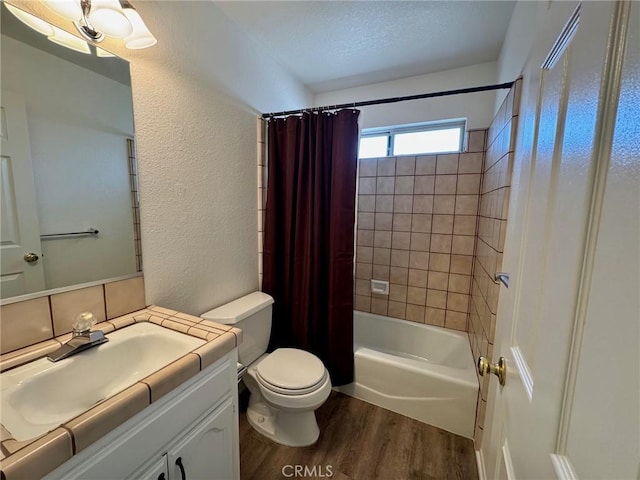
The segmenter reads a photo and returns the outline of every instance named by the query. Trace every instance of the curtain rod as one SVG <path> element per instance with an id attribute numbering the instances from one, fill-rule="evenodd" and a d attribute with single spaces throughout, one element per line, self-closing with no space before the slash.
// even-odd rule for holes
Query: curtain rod
<path id="1" fill-rule="evenodd" d="M 335 110 L 345 108 L 353 108 L 366 106 L 393 103 L 421 99 L 462 94 L 494 90 L 511 88 L 514 82 L 506 82 L 506 83 L 459 89 L 428 93 L 422 94 L 365 101 L 348 103 L 329 106 L 315 107 L 303 109 L 262 114 L 262 119 L 267 119 L 273 117 L 300 114 L 308 112 L 319 112 L 329 110 Z"/>

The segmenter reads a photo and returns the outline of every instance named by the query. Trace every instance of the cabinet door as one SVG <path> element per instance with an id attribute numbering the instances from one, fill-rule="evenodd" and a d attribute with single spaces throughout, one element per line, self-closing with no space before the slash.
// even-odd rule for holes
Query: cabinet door
<path id="1" fill-rule="evenodd" d="M 169 480 L 167 454 L 164 454 L 161 458 L 144 466 L 133 474 L 128 480 Z"/>
<path id="2" fill-rule="evenodd" d="M 211 414 L 205 418 L 168 451 L 170 480 L 234 480 L 234 413 L 232 400 L 230 399 Z"/>

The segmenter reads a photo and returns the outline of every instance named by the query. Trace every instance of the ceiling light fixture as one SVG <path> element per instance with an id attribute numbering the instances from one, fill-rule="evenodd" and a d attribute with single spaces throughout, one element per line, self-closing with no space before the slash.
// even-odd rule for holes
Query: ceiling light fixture
<path id="1" fill-rule="evenodd" d="M 132 49 L 146 48 L 154 45 L 158 42 L 148 29 L 138 13 L 128 1 L 112 0 L 41 0 L 45 5 L 58 14 L 71 21 L 83 37 L 95 44 L 102 42 L 106 36 L 123 39 L 126 47 Z"/>

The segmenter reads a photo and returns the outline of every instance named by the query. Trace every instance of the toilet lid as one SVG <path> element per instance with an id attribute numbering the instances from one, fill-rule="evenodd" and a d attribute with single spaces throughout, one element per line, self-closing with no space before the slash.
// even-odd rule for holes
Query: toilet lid
<path id="1" fill-rule="evenodd" d="M 314 355 L 308 352 L 301 350 L 289 348 L 279 348 L 269 355 L 257 365 L 257 373 L 260 379 L 269 386 L 276 387 L 276 390 L 297 390 L 295 391 L 307 390 L 325 380 L 327 374 L 323 363 Z"/>

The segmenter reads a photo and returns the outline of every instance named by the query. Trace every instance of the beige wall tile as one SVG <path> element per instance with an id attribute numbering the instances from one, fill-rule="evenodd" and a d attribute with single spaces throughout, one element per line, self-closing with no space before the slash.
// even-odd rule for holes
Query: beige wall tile
<path id="1" fill-rule="evenodd" d="M 430 251 L 436 253 L 451 253 L 452 235 L 432 234 L 431 237 L 431 246 Z"/>
<path id="2" fill-rule="evenodd" d="M 426 307 L 425 312 L 425 323 L 431 325 L 443 327 L 445 326 L 445 310 L 430 307 Z"/>
<path id="3" fill-rule="evenodd" d="M 454 226 L 453 233 L 459 235 L 475 235 L 476 231 L 476 226 L 477 216 L 473 215 L 455 215 L 454 222 Z"/>
<path id="4" fill-rule="evenodd" d="M 356 249 L 356 258 L 357 262 L 364 263 L 373 263 L 373 247 L 357 246 Z"/>
<path id="5" fill-rule="evenodd" d="M 427 270 L 413 269 L 408 269 L 408 285 L 417 287 L 426 288 L 427 284 L 428 274 L 429 273 Z"/>
<path id="6" fill-rule="evenodd" d="M 382 177 L 378 176 L 376 183 L 376 195 L 394 195 L 394 189 L 395 181 L 394 177 Z"/>
<path id="7" fill-rule="evenodd" d="M 145 308 L 145 302 L 144 281 L 142 276 L 129 279 L 105 284 L 105 292 L 107 319 L 109 319 Z"/>
<path id="8" fill-rule="evenodd" d="M 435 180 L 435 194 L 456 194 L 457 175 L 443 175 L 437 174 Z"/>
<path id="9" fill-rule="evenodd" d="M 415 175 L 415 167 L 416 161 L 415 156 L 398 156 L 396 163 L 396 175 Z"/>
<path id="10" fill-rule="evenodd" d="M 374 230 L 375 215 L 372 213 L 364 213 L 360 212 L 357 216 L 358 229 L 369 230 Z"/>
<path id="11" fill-rule="evenodd" d="M 465 275 L 455 274 L 451 273 L 449 277 L 448 291 L 457 293 L 461 293 L 468 294 L 470 291 L 470 275 Z"/>
<path id="12" fill-rule="evenodd" d="M 196 354 L 190 353 L 142 380 L 142 383 L 149 385 L 151 392 L 151 401 L 154 402 L 190 378 L 197 374 L 200 370 L 200 359 Z"/>
<path id="13" fill-rule="evenodd" d="M 395 231 L 404 231 L 406 232 L 411 231 L 412 214 L 403 214 L 399 213 L 393 215 L 393 222 L 392 229 Z"/>
<path id="14" fill-rule="evenodd" d="M 394 195 L 401 195 L 405 194 L 412 195 L 414 192 L 414 176 L 399 176 L 395 178 L 395 186 Z"/>
<path id="15" fill-rule="evenodd" d="M 460 154 L 458 173 L 460 174 L 475 173 L 482 173 L 483 169 L 483 152 L 475 152 L 473 153 L 464 153 Z"/>
<path id="16" fill-rule="evenodd" d="M 445 324 L 446 328 L 449 328 L 461 331 L 466 331 L 466 319 L 467 315 L 464 313 L 455 312 L 451 311 L 446 311 L 446 317 Z"/>
<path id="17" fill-rule="evenodd" d="M 444 309 L 446 308 L 447 298 L 447 292 L 445 291 L 434 290 L 428 289 L 427 292 L 426 305 L 433 308 Z"/>
<path id="18" fill-rule="evenodd" d="M 41 478 L 49 473 L 72 457 L 73 453 L 72 439 L 68 431 L 62 428 L 58 428 L 6 458 L 2 462 L 2 480 L 31 479 Z"/>
<path id="19" fill-rule="evenodd" d="M 371 264 L 361 263 L 356 263 L 356 278 L 363 279 L 371 279 L 372 271 L 372 266 Z"/>
<path id="20" fill-rule="evenodd" d="M 395 284 L 406 285 L 408 280 L 408 275 L 409 269 L 401 267 L 391 266 L 390 269 L 390 282 Z"/>
<path id="21" fill-rule="evenodd" d="M 362 246 L 373 246 L 374 230 L 366 230 L 358 229 L 357 234 L 357 245 Z"/>
<path id="22" fill-rule="evenodd" d="M 450 264 L 450 260 L 451 256 L 449 254 L 431 253 L 429 261 L 429 270 L 433 271 L 444 272 L 449 272 Z"/>
<path id="23" fill-rule="evenodd" d="M 429 256 L 429 252 L 414 251 L 410 251 L 409 260 L 409 267 L 413 269 L 422 269 L 427 270 L 428 268 Z"/>
<path id="24" fill-rule="evenodd" d="M 399 213 L 412 213 L 413 205 L 413 195 L 397 195 L 397 193 L 394 197 L 393 211 Z"/>
<path id="25" fill-rule="evenodd" d="M 390 265 L 390 260 L 391 250 L 387 248 L 374 248 L 373 264 L 384 265 Z"/>
<path id="26" fill-rule="evenodd" d="M 381 298 L 371 298 L 371 313 L 382 315 L 387 315 L 388 311 L 388 300 Z"/>
<path id="27" fill-rule="evenodd" d="M 481 178 L 480 174 L 465 174 L 463 175 L 458 175 L 457 192 L 459 194 L 480 194 L 480 182 Z"/>
<path id="28" fill-rule="evenodd" d="M 458 169 L 458 164 L 459 154 L 445 154 L 443 155 L 437 155 L 436 173 L 437 175 L 444 174 L 456 174 Z"/>
<path id="29" fill-rule="evenodd" d="M 389 289 L 389 301 L 400 302 L 406 303 L 407 299 L 407 286 L 405 285 L 393 284 L 392 282 Z"/>
<path id="30" fill-rule="evenodd" d="M 444 291 L 448 290 L 448 284 L 449 274 L 447 273 L 432 271 L 430 270 L 428 280 L 428 289 L 434 289 Z"/>
<path id="31" fill-rule="evenodd" d="M 383 248 L 391 248 L 391 244 L 392 232 L 390 231 L 375 231 L 374 240 L 374 247 Z"/>
<path id="32" fill-rule="evenodd" d="M 395 318 L 401 319 L 405 318 L 406 307 L 406 303 L 402 302 L 389 301 L 388 306 L 388 316 Z"/>
<path id="33" fill-rule="evenodd" d="M 458 195 L 456 199 L 455 208 L 455 215 L 476 215 L 478 208 L 478 203 L 479 195 Z"/>
<path id="34" fill-rule="evenodd" d="M 389 213 L 375 213 L 375 230 L 391 230 L 392 228 L 393 214 Z"/>
<path id="35" fill-rule="evenodd" d="M 447 310 L 451 310 L 464 313 L 468 312 L 469 295 L 462 294 L 449 292 L 447 296 Z"/>
<path id="36" fill-rule="evenodd" d="M 426 301 L 426 289 L 417 287 L 409 286 L 411 287 L 407 287 L 407 293 L 406 300 L 408 304 L 421 305 L 425 305 Z"/>
<path id="37" fill-rule="evenodd" d="M 461 255 L 451 255 L 451 265 L 450 269 L 451 273 L 454 273 L 470 275 L 472 271 L 473 260 L 473 256 Z"/>
<path id="38" fill-rule="evenodd" d="M 64 424 L 73 433 L 76 454 L 89 446 L 148 406 L 150 402 L 149 388 L 145 384 L 137 383 L 118 394 L 99 404 L 85 413 Z"/>
<path id="39" fill-rule="evenodd" d="M 453 234 L 454 215 L 433 215 L 432 225 L 431 232 L 437 234 Z"/>
<path id="40" fill-rule="evenodd" d="M 432 215 L 426 214 L 413 214 L 412 218 L 411 231 L 421 233 L 427 233 L 431 231 Z"/>
<path id="41" fill-rule="evenodd" d="M 393 212 L 393 207 L 394 195 L 375 195 L 375 211 L 383 213 L 389 213 Z"/>
<path id="42" fill-rule="evenodd" d="M 407 304 L 405 318 L 408 320 L 421 323 L 424 323 L 425 310 L 424 306 L 415 305 L 411 304 Z"/>
<path id="43" fill-rule="evenodd" d="M 389 266 L 379 265 L 373 265 L 372 270 L 372 275 L 373 279 L 379 280 L 383 280 L 388 281 L 390 277 L 390 270 Z"/>
<path id="44" fill-rule="evenodd" d="M 417 251 L 429 251 L 430 247 L 430 242 L 431 236 L 427 233 L 411 233 L 411 249 Z"/>
<path id="45" fill-rule="evenodd" d="M 368 177 L 359 179 L 358 190 L 359 195 L 376 195 L 376 177 Z"/>
<path id="46" fill-rule="evenodd" d="M 467 255 L 471 255 L 474 253 L 475 237 L 471 236 L 466 236 L 454 235 L 451 250 L 453 254 Z"/>
<path id="47" fill-rule="evenodd" d="M 52 338 L 53 334 L 52 322 L 50 314 L 49 301 L 48 297 L 42 297 L 36 299 L 0 306 L 0 353 L 5 353 Z"/>
<path id="48" fill-rule="evenodd" d="M 358 195 L 358 212 L 375 212 L 376 202 L 376 195 Z"/>
<path id="49" fill-rule="evenodd" d="M 413 195 L 413 213 L 429 214 L 433 213 L 433 207 L 434 199 L 433 195 Z"/>
<path id="50" fill-rule="evenodd" d="M 435 188 L 435 175 L 427 175 L 425 176 L 416 176 L 414 184 L 414 194 L 420 195 L 425 194 L 434 194 Z"/>
<path id="51" fill-rule="evenodd" d="M 377 168 L 377 161 L 374 159 L 360 159 L 359 164 L 359 177 L 375 177 Z"/>
<path id="52" fill-rule="evenodd" d="M 371 297 L 370 281 L 371 280 L 356 279 L 355 284 L 355 291 L 356 295 L 364 296 Z"/>
<path id="53" fill-rule="evenodd" d="M 103 285 L 86 288 L 80 289 L 53 295 L 50 296 L 54 332 L 54 336 L 62 335 L 71 331 L 73 322 L 78 315 L 83 312 L 89 312 L 93 313 L 98 323 L 106 320 L 106 310 L 105 306 Z"/>
<path id="54" fill-rule="evenodd" d="M 408 268 L 409 264 L 410 251 L 406 250 L 400 250 L 392 249 L 391 254 L 390 265 L 396 267 Z"/>
<path id="55" fill-rule="evenodd" d="M 410 232 L 393 232 L 391 246 L 395 249 L 410 250 L 411 236 Z"/>
<path id="56" fill-rule="evenodd" d="M 436 165 L 437 159 L 436 155 L 427 155 L 423 156 L 416 156 L 416 175 L 434 175 L 436 171 Z"/>
<path id="57" fill-rule="evenodd" d="M 467 148 L 469 152 L 480 152 L 484 151 L 486 130 L 479 130 L 475 131 L 469 131 L 469 139 L 468 143 Z"/>
<path id="58" fill-rule="evenodd" d="M 393 176 L 397 173 L 395 172 L 396 164 L 396 157 L 386 157 L 378 159 L 377 166 L 377 177 L 388 176 Z"/>
<path id="59" fill-rule="evenodd" d="M 455 210 L 456 202 L 456 195 L 435 195 L 434 198 L 433 214 L 453 214 Z"/>
<path id="60" fill-rule="evenodd" d="M 369 312 L 370 310 L 371 297 L 367 296 L 367 297 L 360 295 L 355 295 L 355 309 L 359 311 Z"/>

